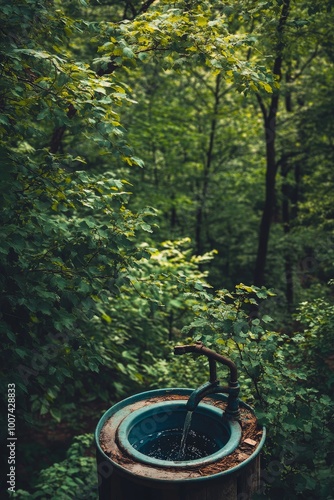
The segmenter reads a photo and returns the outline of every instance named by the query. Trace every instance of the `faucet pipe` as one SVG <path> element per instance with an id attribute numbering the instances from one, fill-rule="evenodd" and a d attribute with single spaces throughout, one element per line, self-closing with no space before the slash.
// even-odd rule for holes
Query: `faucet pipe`
<path id="1" fill-rule="evenodd" d="M 177 346 L 174 347 L 174 354 L 181 355 L 190 352 L 206 355 L 208 357 L 210 370 L 210 381 L 204 384 L 197 389 L 193 391 L 189 398 L 186 406 L 188 411 L 194 411 L 203 398 L 211 394 L 224 393 L 228 394 L 227 406 L 225 412 L 225 417 L 233 419 L 235 418 L 239 418 L 239 404 L 238 395 L 240 389 L 237 378 L 237 367 L 231 360 L 207 348 L 200 342 L 195 342 L 197 344 Z M 216 369 L 216 361 L 217 361 L 229 367 L 230 371 L 230 378 L 228 386 L 220 386 L 217 378 Z"/>
<path id="2" fill-rule="evenodd" d="M 219 354 L 203 345 L 202 342 L 196 342 L 195 344 L 176 346 L 174 348 L 174 354 L 179 355 L 191 352 L 193 352 L 207 356 L 209 360 L 210 374 L 210 382 L 214 382 L 217 380 L 216 369 L 216 361 L 229 367 L 230 371 L 230 383 L 237 383 L 238 380 L 237 375 L 237 368 L 234 362 L 228 358 Z"/>

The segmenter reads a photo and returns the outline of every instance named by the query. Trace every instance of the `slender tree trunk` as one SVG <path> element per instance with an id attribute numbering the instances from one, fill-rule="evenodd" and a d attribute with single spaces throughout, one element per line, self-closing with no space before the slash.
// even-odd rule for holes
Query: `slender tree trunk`
<path id="1" fill-rule="evenodd" d="M 209 184 L 209 178 L 213 160 L 213 152 L 217 129 L 217 118 L 219 110 L 220 100 L 221 96 L 220 93 L 221 81 L 222 77 L 219 73 L 216 78 L 216 83 L 214 93 L 214 100 L 213 114 L 211 120 L 209 142 L 206 153 L 206 157 L 204 167 L 202 188 L 196 213 L 196 222 L 195 233 L 196 251 L 197 255 L 201 255 L 204 249 L 202 233 L 203 231 L 203 224 L 204 212 Z"/>
<path id="2" fill-rule="evenodd" d="M 265 199 L 259 231 L 258 246 L 254 274 L 254 284 L 260 286 L 264 284 L 265 280 L 265 272 L 271 223 L 272 219 L 275 202 L 275 194 L 277 167 L 275 146 L 276 136 L 276 122 L 279 100 L 279 94 L 276 90 L 271 99 L 268 110 L 261 96 L 258 93 L 257 97 L 263 117 L 264 121 L 266 148 L 266 160 Z M 278 40 L 273 72 L 280 80 L 282 67 L 284 42 L 283 37 L 285 25 L 289 14 L 290 0 L 283 0 L 282 10 L 277 29 Z"/>
<path id="3" fill-rule="evenodd" d="M 290 232 L 290 204 L 291 198 L 287 178 L 290 170 L 287 157 L 284 157 L 281 168 L 282 176 L 282 221 L 286 241 Z M 289 312 L 291 312 L 294 298 L 293 269 L 293 262 L 290 249 L 286 248 L 284 256 L 285 277 L 286 283 L 286 299 Z M 285 98 L 285 108 L 288 113 L 292 113 L 292 105 L 291 92 L 288 86 L 287 87 Z M 287 84 L 289 84 L 291 80 L 291 67 L 290 65 L 285 77 Z"/>
<path id="4" fill-rule="evenodd" d="M 276 122 L 277 108 L 274 104 L 278 105 L 278 96 L 273 96 L 271 103 L 271 109 L 269 114 L 265 116 L 264 122 L 266 133 L 266 168 L 265 191 L 265 201 L 260 226 L 259 234 L 257 255 L 254 274 L 254 285 L 263 285 L 264 281 L 264 277 L 271 223 L 275 204 L 275 190 L 277 169 L 275 148 L 276 130 Z"/>
<path id="5" fill-rule="evenodd" d="M 56 154 L 61 147 L 63 137 L 66 130 L 66 126 L 62 124 L 62 126 L 55 128 L 50 142 L 50 151 L 52 154 Z M 68 109 L 67 116 L 71 120 L 75 115 L 77 111 L 72 104 L 70 104 Z"/>
<path id="6" fill-rule="evenodd" d="M 284 156 L 281 160 L 282 190 L 282 220 L 284 233 L 287 239 L 290 232 L 292 223 L 297 216 L 298 210 L 299 188 L 301 172 L 300 171 L 300 164 L 298 160 L 294 160 L 289 161 L 289 157 L 296 156 L 293 152 L 292 154 Z M 284 253 L 284 262 L 286 282 L 286 297 L 289 310 L 292 309 L 294 297 L 293 272 L 293 258 L 291 254 L 291 250 L 287 248 Z M 294 176 L 293 183 L 287 178 L 292 172 Z"/>
<path id="7" fill-rule="evenodd" d="M 203 212 L 202 204 L 197 207 L 196 216 L 195 238 L 196 246 L 196 254 L 200 256 L 203 252 L 202 233 Z"/>
<path id="8" fill-rule="evenodd" d="M 287 239 L 290 232 L 290 197 L 288 180 L 287 179 L 289 171 L 289 166 L 287 156 L 282 159 L 281 171 L 282 179 L 282 216 L 283 228 L 286 239 Z M 292 306 L 294 297 L 293 282 L 293 264 L 291 254 L 289 249 L 285 249 L 284 256 L 284 262 L 286 285 L 286 296 L 288 308 L 290 311 Z"/>

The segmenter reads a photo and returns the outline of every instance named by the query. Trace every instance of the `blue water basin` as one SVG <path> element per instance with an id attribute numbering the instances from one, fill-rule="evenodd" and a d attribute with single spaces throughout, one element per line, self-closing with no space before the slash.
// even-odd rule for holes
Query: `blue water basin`
<path id="1" fill-rule="evenodd" d="M 152 466 L 184 468 L 212 463 L 232 453 L 238 447 L 241 437 L 241 427 L 237 421 L 229 420 L 225 418 L 222 410 L 206 403 L 200 403 L 192 415 L 189 432 L 184 452 L 180 458 L 180 448 L 187 412 L 186 401 L 177 400 L 151 404 L 134 411 L 123 420 L 117 430 L 117 440 L 120 447 L 135 460 Z"/>

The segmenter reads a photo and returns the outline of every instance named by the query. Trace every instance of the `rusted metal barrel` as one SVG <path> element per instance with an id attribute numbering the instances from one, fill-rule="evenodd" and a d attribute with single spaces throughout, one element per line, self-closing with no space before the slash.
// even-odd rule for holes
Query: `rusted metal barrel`
<path id="1" fill-rule="evenodd" d="M 156 390 L 138 394 L 124 400 L 111 407 L 102 417 L 97 426 L 95 434 L 100 500 L 201 500 L 208 498 L 219 500 L 250 500 L 260 486 L 260 452 L 265 441 L 265 428 L 258 427 L 255 415 L 251 408 L 241 401 L 238 423 L 221 423 L 217 416 L 219 412 L 224 418 L 224 412 L 228 404 L 228 394 L 210 394 L 201 401 L 195 411 L 197 418 L 194 422 L 210 439 L 217 435 L 218 449 L 208 450 L 209 455 L 197 460 L 163 461 L 152 459 L 148 455 L 142 460 L 141 443 L 153 439 L 165 430 L 177 425 L 177 412 L 181 414 L 193 390 L 178 388 Z"/>

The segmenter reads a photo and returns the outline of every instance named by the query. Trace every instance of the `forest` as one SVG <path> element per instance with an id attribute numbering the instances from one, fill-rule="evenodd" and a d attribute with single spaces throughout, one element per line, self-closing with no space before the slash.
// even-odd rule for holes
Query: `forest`
<path id="1" fill-rule="evenodd" d="M 50 0 L 0 0 L 0 195 L 1 212 L 0 266 L 1 394 L 5 410 L 1 436 L 4 458 L 2 484 L 14 499 L 98 499 L 93 433 L 101 415 L 117 401 L 143 391 L 166 387 L 198 387 L 208 379 L 208 365 L 195 356 L 173 356 L 173 346 L 198 341 L 235 361 L 240 374 L 241 398 L 253 407 L 259 420 L 267 429 L 267 439 L 262 454 L 262 487 L 253 499 L 333 500 L 334 482 L 334 278 L 333 271 L 334 249 L 334 0 Z M 16 454 L 11 470 L 6 445 L 9 421 L 15 422 Z M 15 487 L 10 491 L 6 475 L 15 470 Z"/>

